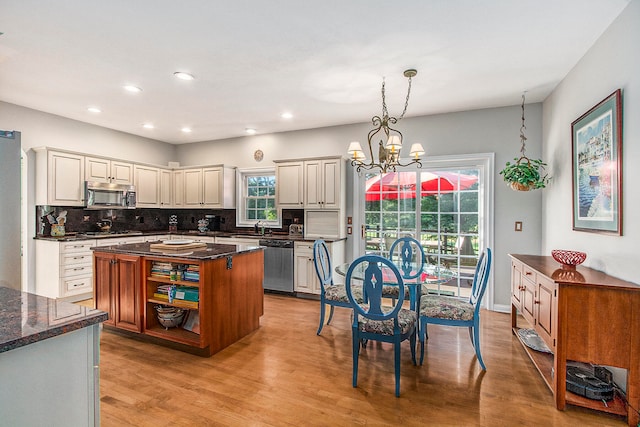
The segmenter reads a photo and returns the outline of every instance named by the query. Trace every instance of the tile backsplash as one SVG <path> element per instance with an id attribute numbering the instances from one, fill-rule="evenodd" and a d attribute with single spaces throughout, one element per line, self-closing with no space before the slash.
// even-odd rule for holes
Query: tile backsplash
<path id="1" fill-rule="evenodd" d="M 176 215 L 178 220 L 177 230 L 197 230 L 198 220 L 205 218 L 205 215 L 215 215 L 220 217 L 220 230 L 230 232 L 247 231 L 247 228 L 237 229 L 236 224 L 236 209 L 230 209 L 123 209 L 101 210 L 89 210 L 79 207 L 44 206 L 40 205 L 36 207 L 36 231 L 38 235 L 46 236 L 50 235 L 51 227 L 45 216 L 50 213 L 55 217 L 59 216 L 62 211 L 67 210 L 67 219 L 65 227 L 67 233 L 100 231 L 100 227 L 96 224 L 106 219 L 112 220 L 112 231 L 169 231 L 169 215 Z M 303 222 L 304 210 L 284 210 L 282 212 L 282 229 L 277 231 L 288 232 L 288 228 L 296 219 L 299 224 Z"/>

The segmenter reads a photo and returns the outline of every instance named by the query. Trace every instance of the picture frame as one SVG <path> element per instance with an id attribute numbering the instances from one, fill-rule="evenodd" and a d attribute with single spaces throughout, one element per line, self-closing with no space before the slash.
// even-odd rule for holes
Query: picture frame
<path id="1" fill-rule="evenodd" d="M 616 235 L 622 235 L 622 89 L 618 89 L 571 123 L 572 135 L 572 164 L 573 230 Z"/>

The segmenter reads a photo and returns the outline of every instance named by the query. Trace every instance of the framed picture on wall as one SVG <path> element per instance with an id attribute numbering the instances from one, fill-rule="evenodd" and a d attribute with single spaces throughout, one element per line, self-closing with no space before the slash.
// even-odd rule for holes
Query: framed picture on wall
<path id="1" fill-rule="evenodd" d="M 572 123 L 573 224 L 573 230 L 622 235 L 622 161 L 622 112 L 621 91 L 619 88 Z"/>

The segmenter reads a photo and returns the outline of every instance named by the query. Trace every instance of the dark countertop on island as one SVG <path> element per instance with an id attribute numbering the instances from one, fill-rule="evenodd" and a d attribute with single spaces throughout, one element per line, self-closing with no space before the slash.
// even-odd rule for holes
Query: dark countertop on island
<path id="1" fill-rule="evenodd" d="M 211 260 L 241 253 L 246 253 L 264 250 L 264 248 L 259 246 L 246 245 L 216 244 L 207 243 L 205 247 L 193 249 L 185 249 L 184 251 L 176 250 L 166 251 L 152 248 L 153 242 L 146 242 L 144 243 L 136 243 L 95 247 L 91 249 L 97 252 L 101 252 L 147 256 L 175 257 L 184 259 L 199 260 Z"/>
<path id="2" fill-rule="evenodd" d="M 0 353 L 8 351 L 96 324 L 107 320 L 109 314 L 105 312 L 86 307 L 0 286 Z"/>

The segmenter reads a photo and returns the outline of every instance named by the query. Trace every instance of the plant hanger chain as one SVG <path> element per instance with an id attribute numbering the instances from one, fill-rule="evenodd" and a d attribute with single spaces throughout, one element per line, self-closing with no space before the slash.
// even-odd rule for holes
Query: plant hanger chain
<path id="1" fill-rule="evenodd" d="M 520 150 L 521 154 L 521 158 L 527 158 L 525 154 L 526 149 L 525 146 L 525 142 L 527 139 L 524 132 L 526 130 L 525 121 L 525 95 L 526 91 L 524 91 L 522 95 L 522 103 L 521 108 L 522 112 L 522 116 L 521 118 L 522 122 L 520 130 L 521 147 Z"/>

